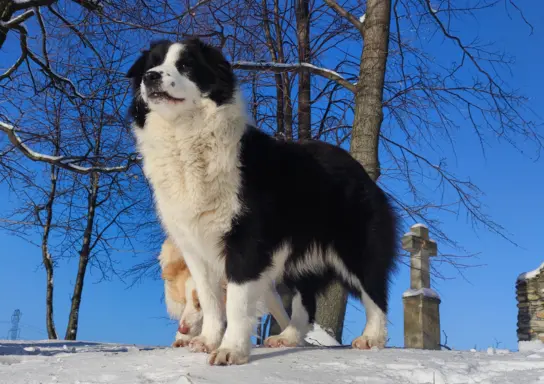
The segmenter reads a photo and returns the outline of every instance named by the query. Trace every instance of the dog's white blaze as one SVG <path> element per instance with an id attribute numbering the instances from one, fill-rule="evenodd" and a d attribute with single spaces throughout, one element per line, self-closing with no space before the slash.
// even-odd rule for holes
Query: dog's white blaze
<path id="1" fill-rule="evenodd" d="M 176 61 L 177 61 L 181 53 L 184 49 L 184 45 L 180 43 L 175 43 L 171 45 L 170 46 L 164 60 L 163 65 L 168 66 L 174 67 L 175 68 Z"/>

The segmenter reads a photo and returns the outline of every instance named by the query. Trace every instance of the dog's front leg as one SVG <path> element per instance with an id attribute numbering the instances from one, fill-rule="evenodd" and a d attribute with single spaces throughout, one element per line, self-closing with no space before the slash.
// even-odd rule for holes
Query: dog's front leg
<path id="1" fill-rule="evenodd" d="M 224 330 L 225 318 L 224 302 L 222 298 L 223 293 L 221 283 L 221 274 L 207 264 L 203 259 L 196 257 L 190 257 L 186 256 L 186 261 L 195 283 L 203 316 L 203 321 L 201 334 L 193 338 L 189 344 L 189 349 L 193 352 L 205 352 L 209 353 L 216 349 L 220 345 Z"/>
<path id="2" fill-rule="evenodd" d="M 263 278 L 260 279 L 241 283 L 229 281 L 227 288 L 226 312 L 227 316 L 227 328 L 222 342 L 219 348 L 210 355 L 209 362 L 212 365 L 221 365 L 244 364 L 248 362 L 251 348 L 251 334 L 256 321 L 256 303 L 267 287 L 268 282 Z"/>

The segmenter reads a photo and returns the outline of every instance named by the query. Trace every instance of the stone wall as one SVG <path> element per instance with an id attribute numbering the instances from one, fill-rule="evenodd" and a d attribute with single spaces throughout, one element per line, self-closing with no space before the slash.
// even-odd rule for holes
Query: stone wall
<path id="1" fill-rule="evenodd" d="M 519 341 L 530 341 L 539 340 L 544 342 L 544 262 L 539 268 L 534 271 L 522 274 L 518 278 L 516 284 L 516 289 L 518 304 L 518 325 L 517 333 Z"/>

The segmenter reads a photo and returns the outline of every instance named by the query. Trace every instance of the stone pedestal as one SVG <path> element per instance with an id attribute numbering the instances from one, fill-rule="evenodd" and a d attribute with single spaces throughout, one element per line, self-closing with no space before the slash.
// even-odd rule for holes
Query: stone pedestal
<path id="1" fill-rule="evenodd" d="M 405 348 L 414 348 L 421 349 L 440 350 L 440 340 L 441 334 L 439 312 L 439 305 L 441 301 L 438 297 L 434 297 L 426 296 L 423 292 L 412 296 L 412 292 L 408 290 L 403 298 L 404 310 L 404 340 Z"/>
<path id="2" fill-rule="evenodd" d="M 438 294 L 430 288 L 430 257 L 437 255 L 437 243 L 429 239 L 428 228 L 421 224 L 416 224 L 402 237 L 402 247 L 411 254 L 410 271 L 410 289 L 403 294 L 404 314 L 404 336 L 405 348 L 432 349 L 440 349 L 440 328 L 439 305 L 441 301 Z"/>

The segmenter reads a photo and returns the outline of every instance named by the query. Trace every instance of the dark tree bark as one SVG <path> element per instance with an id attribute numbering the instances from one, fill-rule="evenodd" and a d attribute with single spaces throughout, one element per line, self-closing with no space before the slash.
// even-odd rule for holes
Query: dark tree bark
<path id="1" fill-rule="evenodd" d="M 366 19 L 363 26 L 364 46 L 361 59 L 359 79 L 355 97 L 355 109 L 350 152 L 364 167 L 374 181 L 380 177 L 380 168 L 378 156 L 378 146 L 381 126 L 383 118 L 383 112 L 382 108 L 384 83 L 388 53 L 391 4 L 391 0 L 367 0 L 367 6 Z"/>
<path id="2" fill-rule="evenodd" d="M 282 102 L 284 110 L 283 114 L 285 137 L 288 140 L 292 140 L 293 136 L 293 109 L 291 97 L 291 86 L 289 73 L 281 72 L 283 101 Z M 286 62 L 285 58 L 283 36 L 283 30 L 281 25 L 279 0 L 274 0 L 274 28 L 276 39 L 276 45 L 277 59 L 279 63 L 284 63 Z"/>
<path id="3" fill-rule="evenodd" d="M 46 271 L 46 327 L 49 339 L 56 339 L 58 338 L 54 321 L 54 262 L 49 249 L 49 240 L 51 232 L 54 215 L 54 207 L 57 191 L 58 180 L 60 169 L 54 165 L 50 165 L 50 187 L 46 204 L 39 208 L 45 210 L 45 220 L 42 221 L 38 211 L 37 219 L 43 228 L 42 241 L 42 262 Z M 61 152 L 61 109 L 59 108 L 54 111 L 54 131 L 53 142 L 54 150 L 53 152 L 54 156 L 59 156 Z"/>
<path id="4" fill-rule="evenodd" d="M 311 83 L 310 72 L 307 70 L 301 70 L 299 74 L 298 103 L 298 140 L 305 140 L 311 138 Z M 298 46 L 299 62 L 311 63 L 310 53 L 311 49 L 310 44 L 310 23 L 309 0 L 297 0 L 295 13 L 296 19 L 296 25 Z"/>
<path id="5" fill-rule="evenodd" d="M 275 73 L 274 77 L 276 85 L 276 131 L 280 137 L 285 137 L 284 98 L 284 92 L 282 73 Z M 268 16 L 269 11 L 268 9 L 267 0 L 262 0 L 263 24 L 266 40 L 266 45 L 270 53 L 272 62 L 278 63 L 278 56 L 277 47 L 272 36 L 270 25 L 270 20 Z"/>
<path id="6" fill-rule="evenodd" d="M 87 215 L 87 219 L 82 241 L 82 245 L 79 254 L 79 259 L 78 270 L 72 298 L 71 308 L 65 338 L 67 340 L 76 340 L 77 336 L 79 318 L 79 314 L 81 303 L 85 277 L 90 256 L 91 250 L 92 233 L 97 204 L 99 185 L 99 173 L 93 172 L 90 176 L 90 188 L 88 194 Z"/>
<path id="7" fill-rule="evenodd" d="M 56 195 L 57 183 L 59 172 L 58 168 L 51 164 L 50 169 L 50 180 L 51 180 L 48 200 L 45 205 L 46 218 L 43 224 L 44 229 L 42 239 L 42 260 L 46 273 L 46 327 L 49 339 L 56 339 L 58 338 L 54 322 L 54 308 L 53 304 L 54 298 L 54 265 L 53 260 L 48 248 L 49 239 L 53 217 L 53 206 Z M 57 149 L 60 150 L 60 148 L 57 144 Z"/>
<path id="8" fill-rule="evenodd" d="M 318 324 L 340 343 L 342 343 L 342 339 L 345 315 L 347 303 L 347 292 L 340 283 L 336 282 L 329 286 L 322 296 L 319 296 L 317 300 L 316 323 Z"/>

